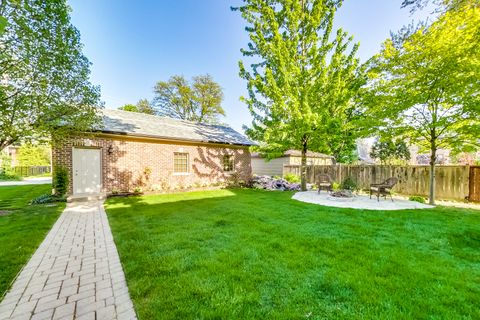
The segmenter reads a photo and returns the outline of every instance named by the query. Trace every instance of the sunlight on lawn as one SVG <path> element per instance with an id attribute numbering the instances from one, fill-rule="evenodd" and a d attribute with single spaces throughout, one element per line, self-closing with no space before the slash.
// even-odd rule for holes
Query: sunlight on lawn
<path id="1" fill-rule="evenodd" d="M 111 198 L 109 207 L 114 208 L 125 208 L 130 207 L 135 204 L 151 205 L 156 204 L 161 204 L 170 203 L 189 200 L 190 201 L 204 199 L 208 199 L 229 197 L 237 195 L 230 190 L 224 189 L 206 192 L 200 191 L 186 192 L 182 193 L 162 194 L 141 196 L 129 197 L 115 197 Z"/>
<path id="2" fill-rule="evenodd" d="M 310 314 L 312 319 L 334 318 L 404 318 L 479 318 L 478 300 L 480 296 L 479 239 L 480 216 L 466 209 L 438 208 L 417 210 L 377 211 L 335 208 L 299 202 L 291 199 L 292 193 L 242 189 L 234 189 L 125 198 L 112 198 L 107 201 L 106 208 L 114 237 L 126 275 L 130 293 L 141 319 L 182 319 L 199 318 L 248 319 L 298 319 Z"/>

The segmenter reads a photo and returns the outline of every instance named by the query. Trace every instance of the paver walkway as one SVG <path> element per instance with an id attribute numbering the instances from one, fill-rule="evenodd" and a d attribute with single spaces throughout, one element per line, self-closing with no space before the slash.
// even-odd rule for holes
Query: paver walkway
<path id="1" fill-rule="evenodd" d="M 137 319 L 130 299 L 126 282 L 102 202 L 95 202 L 73 203 L 69 204 L 52 228 L 45 239 L 16 279 L 11 289 L 0 304 L 0 319 L 108 319 Z"/>

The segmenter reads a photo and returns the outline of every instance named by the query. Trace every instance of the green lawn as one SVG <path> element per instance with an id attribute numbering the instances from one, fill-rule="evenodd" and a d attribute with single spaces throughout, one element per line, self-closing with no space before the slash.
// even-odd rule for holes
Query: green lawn
<path id="1" fill-rule="evenodd" d="M 49 193 L 51 189 L 51 185 L 29 185 L 25 186 L 0 186 L 0 301 L 2 296 L 9 287 L 12 281 L 42 241 L 64 207 L 63 202 L 54 207 L 48 207 L 44 205 L 38 205 L 32 206 L 28 205 L 29 201 L 35 197 L 45 193 Z"/>
<path id="2" fill-rule="evenodd" d="M 132 299 L 141 319 L 293 319 L 356 318 L 407 319 L 418 318 L 441 319 L 480 319 L 480 211 L 446 208 L 397 211 L 365 211 L 324 207 L 290 200 L 292 193 L 249 190 L 223 190 L 179 194 L 109 199 L 107 203 L 108 216 L 125 271 Z"/>

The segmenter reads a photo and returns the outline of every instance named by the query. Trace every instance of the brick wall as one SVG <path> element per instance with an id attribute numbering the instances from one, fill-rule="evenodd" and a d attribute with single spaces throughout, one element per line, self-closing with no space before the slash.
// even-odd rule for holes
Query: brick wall
<path id="1" fill-rule="evenodd" d="M 103 191 L 109 193 L 113 191 L 132 191 L 137 187 L 147 190 L 162 191 L 181 190 L 189 188 L 197 188 L 225 182 L 231 178 L 231 174 L 223 172 L 223 156 L 227 154 L 234 156 L 235 171 L 240 179 L 245 180 L 249 179 L 251 175 L 251 168 L 250 153 L 246 147 L 226 146 L 221 145 L 168 142 L 156 140 L 136 139 L 132 138 L 99 136 L 92 138 L 80 138 L 68 140 L 54 146 L 52 150 L 52 162 L 55 171 L 55 166 L 63 166 L 68 168 L 70 185 L 68 193 L 72 193 L 72 148 L 76 147 L 97 148 L 101 149 L 102 159 L 102 171 Z M 173 172 L 174 164 L 174 152 L 183 152 L 189 154 L 189 174 L 178 174 Z"/>

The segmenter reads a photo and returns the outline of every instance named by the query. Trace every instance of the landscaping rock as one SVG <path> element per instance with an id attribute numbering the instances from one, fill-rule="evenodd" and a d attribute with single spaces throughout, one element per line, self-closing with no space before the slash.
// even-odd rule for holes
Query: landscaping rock
<path id="1" fill-rule="evenodd" d="M 251 183 L 252 187 L 258 189 L 272 190 L 287 191 L 297 191 L 301 190 L 301 185 L 297 183 L 290 183 L 282 178 L 275 178 L 268 176 L 253 176 Z"/>

